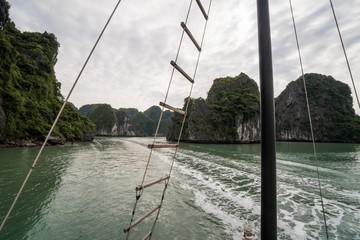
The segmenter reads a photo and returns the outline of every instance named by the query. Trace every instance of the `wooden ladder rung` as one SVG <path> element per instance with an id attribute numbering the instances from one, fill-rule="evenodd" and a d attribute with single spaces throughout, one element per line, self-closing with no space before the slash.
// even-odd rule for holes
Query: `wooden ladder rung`
<path id="1" fill-rule="evenodd" d="M 201 0 L 196 0 L 197 3 L 205 19 L 208 20 L 208 16 L 203 7 L 200 1 Z"/>
<path id="2" fill-rule="evenodd" d="M 187 79 L 192 83 L 194 83 L 194 81 L 184 70 L 173 61 L 171 61 L 170 64 L 176 69 Z"/>
<path id="3" fill-rule="evenodd" d="M 184 22 L 181 22 L 181 25 L 182 27 L 189 37 L 194 44 L 195 46 L 198 50 L 199 51 L 201 52 L 202 49 L 201 48 L 190 31 L 187 27 Z"/>
<path id="4" fill-rule="evenodd" d="M 142 221 L 147 217 L 153 213 L 154 212 L 162 206 L 160 205 L 159 205 L 155 207 L 147 213 L 142 216 L 135 221 L 135 222 L 128 226 L 129 227 L 124 228 L 124 233 L 128 232 L 128 231 L 134 227 Z"/>
<path id="5" fill-rule="evenodd" d="M 148 144 L 148 148 L 174 148 L 178 147 L 178 144 Z"/>
<path id="6" fill-rule="evenodd" d="M 160 102 L 159 105 L 164 107 L 168 109 L 178 113 L 182 115 L 185 115 L 186 113 L 186 112 L 182 110 L 171 106 L 162 102 Z"/>
<path id="7" fill-rule="evenodd" d="M 164 176 L 166 177 L 163 177 L 157 180 L 155 180 L 151 182 L 144 185 L 139 185 L 135 188 L 137 192 L 138 191 L 144 189 L 153 185 L 161 182 L 166 180 L 170 178 L 169 176 Z"/>
<path id="8" fill-rule="evenodd" d="M 152 231 L 149 231 L 142 239 L 142 240 L 146 240 L 147 239 L 152 235 Z"/>

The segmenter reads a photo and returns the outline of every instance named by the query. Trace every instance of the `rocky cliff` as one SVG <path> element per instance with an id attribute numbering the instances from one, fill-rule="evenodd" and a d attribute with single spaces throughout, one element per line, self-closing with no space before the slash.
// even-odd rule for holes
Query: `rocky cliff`
<path id="1" fill-rule="evenodd" d="M 230 77 L 215 79 L 206 100 L 201 98 L 197 99 L 191 99 L 181 140 L 189 142 L 220 143 L 246 143 L 259 142 L 260 138 L 260 121 L 259 114 L 260 110 L 259 95 L 259 90 L 255 81 L 250 78 L 246 74 L 242 73 L 234 78 Z M 181 126 L 182 118 L 179 114 L 175 114 L 173 118 L 171 127 L 167 135 L 167 139 L 173 141 L 177 139 Z M 185 103 L 183 109 L 185 111 Z"/>
<path id="2" fill-rule="evenodd" d="M 59 44 L 56 39 L 55 35 L 46 32 L 40 33 L 20 32 L 9 18 L 9 4 L 4 0 L 0 0 L 0 143 L 9 144 L 24 141 L 36 141 L 41 139 L 49 131 L 50 127 L 63 103 L 63 97 L 60 92 L 60 84 L 55 77 L 54 66 L 56 63 Z M 74 110 L 69 103 L 64 110 L 63 114 L 53 132 L 53 137 L 61 142 L 67 141 L 81 141 L 92 140 L 95 134 L 95 125 L 88 119 L 84 117 Z"/>
<path id="3" fill-rule="evenodd" d="M 360 117 L 356 115 L 352 106 L 353 104 L 351 95 L 351 91 L 348 85 L 336 80 L 332 77 L 319 74 L 305 74 L 306 83 L 314 131 L 315 141 L 320 142 L 360 142 Z M 292 81 L 280 95 L 275 99 L 276 107 L 276 126 L 277 130 L 276 134 L 277 140 L 286 141 L 311 141 L 311 133 L 309 123 L 302 77 L 299 77 L 296 81 Z"/>

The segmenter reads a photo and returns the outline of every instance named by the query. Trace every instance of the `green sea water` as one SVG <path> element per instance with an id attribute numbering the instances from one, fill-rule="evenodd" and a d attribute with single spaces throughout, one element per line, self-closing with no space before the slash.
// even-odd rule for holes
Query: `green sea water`
<path id="1" fill-rule="evenodd" d="M 0 239 L 125 239 L 123 228 L 128 225 L 135 199 L 135 187 L 140 184 L 149 152 L 147 144 L 152 142 L 152 138 L 96 138 L 93 142 L 51 147 L 46 148 L 10 217 L 0 234 Z M 260 240 L 260 144 L 234 145 L 186 144 L 181 142 L 170 182 L 158 222 L 152 239 L 242 239 L 242 232 L 245 224 L 251 224 L 256 232 L 256 238 Z M 278 239 L 325 239 L 325 234 L 316 175 L 316 167 L 310 143 L 296 143 L 278 142 L 277 148 L 278 234 Z M 322 143 L 317 145 L 319 160 L 319 172 L 322 184 L 326 215 L 330 239 L 360 239 L 360 144 L 330 144 Z M 33 162 L 39 148 L 0 149 L 0 221 L 2 221 Z M 149 168 L 147 181 L 157 179 L 167 174 L 172 158 L 173 149 L 160 149 L 153 152 Z M 163 184 L 159 184 L 145 190 L 139 202 L 136 218 L 159 204 Z M 136 226 L 131 234 L 131 239 L 141 239 L 152 227 L 153 215 Z M 160 138 L 159 142 L 165 142 L 165 138 Z"/>

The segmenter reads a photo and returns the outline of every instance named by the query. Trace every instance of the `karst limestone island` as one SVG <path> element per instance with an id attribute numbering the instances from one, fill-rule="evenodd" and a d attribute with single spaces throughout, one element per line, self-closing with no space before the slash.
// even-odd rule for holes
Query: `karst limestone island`
<path id="1" fill-rule="evenodd" d="M 256 82 L 245 74 L 241 74 L 233 78 L 229 77 L 215 79 L 206 99 L 191 99 L 181 140 L 187 142 L 212 143 L 252 143 L 260 141 L 260 111 L 259 90 Z M 350 89 L 348 85 L 336 80 L 330 76 L 312 73 L 305 75 L 315 137 L 316 142 L 332 142 L 355 143 L 360 142 L 360 117 L 355 114 Z M 276 136 L 278 141 L 311 141 L 311 136 L 302 76 L 296 80 L 289 83 L 285 90 L 275 99 L 276 119 Z M 182 116 L 175 113 L 172 123 L 167 135 L 167 139 L 173 141 L 177 138 L 181 125 Z"/>
<path id="2" fill-rule="evenodd" d="M 46 32 L 40 33 L 20 32 L 9 18 L 9 4 L 4 0 L 0 0 L 0 144 L 5 145 L 34 145 L 38 141 L 42 141 L 49 130 L 59 110 L 63 103 L 63 97 L 60 92 L 60 84 L 55 77 L 54 66 L 56 63 L 59 44 L 54 35 Z M 68 104 L 65 109 L 53 133 L 50 143 L 62 143 L 66 141 L 91 141 L 95 135 L 95 126 L 88 118 L 84 117 Z"/>
<path id="3" fill-rule="evenodd" d="M 59 45 L 54 35 L 46 32 L 40 33 L 20 32 L 9 18 L 9 4 L 4 0 L 0 0 L 0 146 L 32 146 L 38 144 L 43 140 L 63 103 L 63 97 L 60 92 L 60 84 L 56 79 L 54 71 Z M 255 143 L 260 141 L 260 113 L 259 90 L 256 82 L 243 73 L 237 76 L 215 79 L 206 99 L 191 99 L 181 140 L 188 142 L 211 143 Z M 50 139 L 50 143 L 61 144 L 67 141 L 92 141 L 95 135 L 102 136 L 152 136 L 155 132 L 161 111 L 158 106 L 153 106 L 142 113 L 133 108 L 114 109 L 108 104 L 92 104 L 83 106 L 78 111 L 70 102 L 66 107 Z M 317 74 L 306 74 L 308 92 L 316 142 L 343 142 L 356 143 L 360 142 L 360 117 L 356 115 L 352 107 L 353 103 L 349 86 L 328 76 Z M 311 138 L 302 78 L 289 84 L 283 92 L 275 99 L 276 107 L 276 131 L 277 141 L 310 141 Z M 163 114 L 158 134 L 165 137 L 169 140 L 176 140 L 181 126 L 182 116 L 167 110 Z"/>

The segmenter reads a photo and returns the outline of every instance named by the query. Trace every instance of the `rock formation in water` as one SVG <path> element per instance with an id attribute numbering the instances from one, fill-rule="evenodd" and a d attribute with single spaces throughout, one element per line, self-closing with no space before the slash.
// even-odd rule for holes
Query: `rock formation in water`
<path id="1" fill-rule="evenodd" d="M 319 74 L 305 74 L 306 83 L 314 132 L 315 141 L 320 142 L 360 142 L 360 117 L 355 114 L 351 95 L 351 91 L 348 85 L 336 80 L 332 77 Z M 303 82 L 302 77 L 288 84 L 287 88 L 275 99 L 276 107 L 276 123 L 277 133 L 276 131 L 277 140 L 286 141 L 311 141 L 311 132 L 310 128 Z"/>
<path id="2" fill-rule="evenodd" d="M 190 100 L 188 111 L 181 140 L 188 142 L 219 143 L 251 143 L 260 141 L 260 120 L 259 115 L 260 111 L 259 92 L 258 86 L 254 80 L 249 78 L 246 74 L 242 73 L 234 78 L 230 77 L 215 79 L 206 99 L 199 98 Z M 167 135 L 167 139 L 172 141 L 177 140 L 180 129 L 183 116 L 179 114 L 175 113 L 172 119 L 171 127 Z M 183 109 L 185 110 L 185 103 Z"/>
<path id="3" fill-rule="evenodd" d="M 63 103 L 63 97 L 60 92 L 60 88 L 61 84 L 56 80 L 54 69 L 56 63 L 59 44 L 54 34 L 50 34 L 46 32 L 40 33 L 20 32 L 9 18 L 9 4 L 4 0 L 0 0 L 0 143 L 5 144 L 21 144 L 22 140 L 27 142 L 40 140 L 49 130 L 55 118 Z M 74 110 L 69 103 L 65 109 L 53 132 L 53 136 L 54 142 L 75 141 L 81 141 L 92 140 L 95 134 L 95 125 L 88 119 L 84 117 Z"/>
<path id="4" fill-rule="evenodd" d="M 97 135 L 100 136 L 151 136 L 155 133 L 161 112 L 160 106 L 153 106 L 143 112 L 139 112 L 136 108 L 121 108 L 117 110 L 106 104 L 90 104 L 82 106 L 79 110 L 83 115 L 88 114 L 89 118 L 94 122 L 97 127 Z M 159 135 L 165 135 L 170 123 L 170 117 L 174 114 L 166 109 L 163 114 L 161 123 L 158 132 Z"/>

